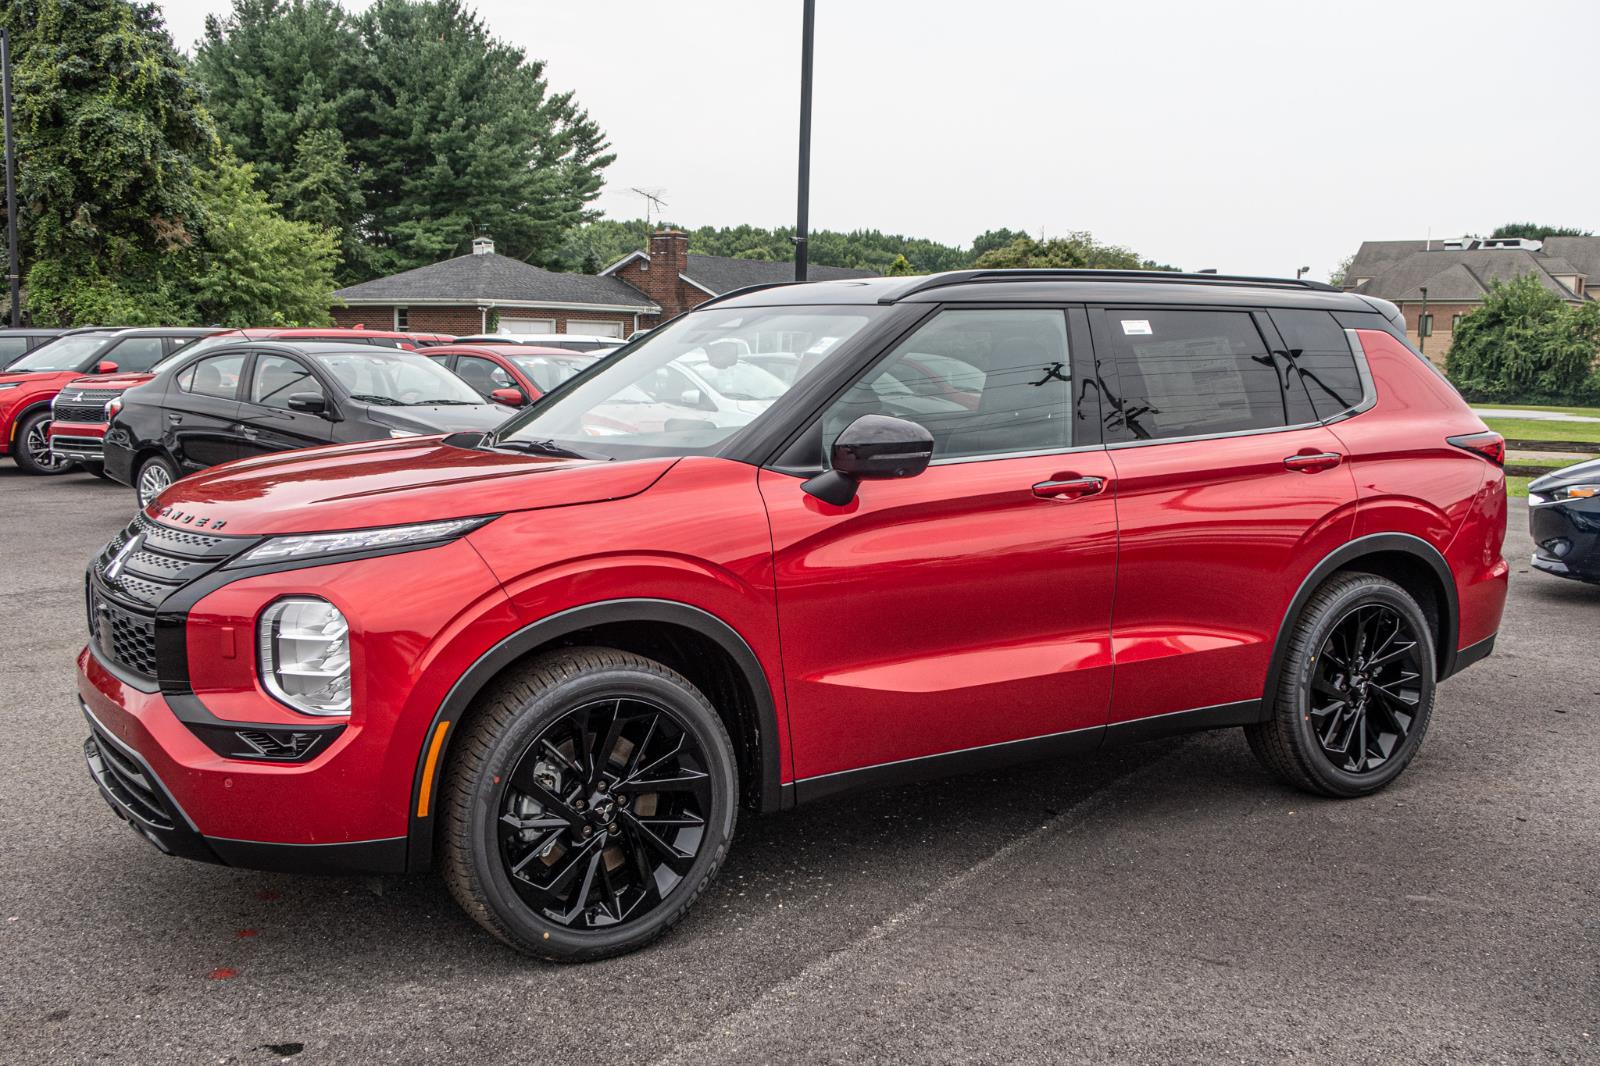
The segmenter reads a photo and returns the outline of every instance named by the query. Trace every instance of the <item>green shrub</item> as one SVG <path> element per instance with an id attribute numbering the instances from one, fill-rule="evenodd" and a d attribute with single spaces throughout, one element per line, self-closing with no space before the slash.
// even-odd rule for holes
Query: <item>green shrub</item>
<path id="1" fill-rule="evenodd" d="M 1495 282 L 1482 305 L 1457 323 L 1446 365 L 1446 374 L 1468 400 L 1477 401 L 1567 405 L 1591 402 L 1600 379 L 1596 373 L 1596 356 L 1600 349 L 1600 304 L 1568 304 L 1530 275 L 1507 283 Z"/>

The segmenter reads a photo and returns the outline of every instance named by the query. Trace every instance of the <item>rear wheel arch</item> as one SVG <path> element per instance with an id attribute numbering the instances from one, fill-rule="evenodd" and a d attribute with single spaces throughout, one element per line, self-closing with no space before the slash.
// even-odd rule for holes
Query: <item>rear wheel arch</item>
<path id="1" fill-rule="evenodd" d="M 1372 573 L 1393 581 L 1415 599 L 1432 629 L 1436 655 L 1436 678 L 1442 680 L 1454 672 L 1459 628 L 1459 607 L 1454 577 L 1443 555 L 1432 545 L 1417 536 L 1401 533 L 1377 533 L 1350 541 L 1326 556 L 1303 580 L 1280 623 L 1263 689 L 1264 713 L 1278 687 L 1282 664 L 1291 642 L 1295 624 L 1314 594 L 1334 575 L 1344 572 Z"/>
<path id="2" fill-rule="evenodd" d="M 484 653 L 456 682 L 431 721 L 417 759 L 408 812 L 409 831 L 408 870 L 421 871 L 431 866 L 447 749 L 483 693 L 498 678 L 533 658 L 562 647 L 605 647 L 642 655 L 682 674 L 713 703 L 735 744 L 743 805 L 767 812 L 787 805 L 781 779 L 776 708 L 767 674 L 747 641 L 727 623 L 700 608 L 674 601 L 642 598 L 604 601 L 569 609 L 521 628 Z"/>

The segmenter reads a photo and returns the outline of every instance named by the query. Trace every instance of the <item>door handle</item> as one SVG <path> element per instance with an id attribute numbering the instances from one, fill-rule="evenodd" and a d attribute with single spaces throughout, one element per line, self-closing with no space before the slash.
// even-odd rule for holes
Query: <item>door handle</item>
<path id="1" fill-rule="evenodd" d="M 1312 473 L 1334 468 L 1342 462 L 1343 457 L 1340 453 L 1326 452 L 1311 452 L 1307 451 L 1283 458 L 1283 465 L 1290 470 L 1305 473 Z"/>
<path id="2" fill-rule="evenodd" d="M 240 435 L 248 439 L 255 439 L 259 434 L 259 430 L 251 426 L 242 424 L 237 428 Z"/>
<path id="3" fill-rule="evenodd" d="M 1092 476 L 1081 477 L 1068 476 L 1038 483 L 1032 486 L 1033 495 L 1043 498 L 1075 499 L 1097 494 L 1103 491 L 1106 483 L 1104 479 Z"/>
<path id="4" fill-rule="evenodd" d="M 183 418 L 181 415 L 173 413 L 168 413 L 167 419 L 170 424 L 182 424 Z"/>

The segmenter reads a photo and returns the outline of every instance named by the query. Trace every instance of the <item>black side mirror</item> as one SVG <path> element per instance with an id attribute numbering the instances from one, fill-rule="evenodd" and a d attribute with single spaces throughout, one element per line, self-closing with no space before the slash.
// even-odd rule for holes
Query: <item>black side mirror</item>
<path id="1" fill-rule="evenodd" d="M 831 450 L 831 469 L 805 482 L 802 490 L 827 503 L 841 507 L 854 498 L 860 481 L 896 479 L 916 476 L 925 470 L 932 457 L 934 442 L 932 435 L 925 427 L 910 421 L 883 415 L 867 414 L 853 421 L 840 433 Z"/>
<path id="2" fill-rule="evenodd" d="M 326 416 L 329 409 L 326 397 L 319 393 L 297 393 L 290 395 L 287 399 L 287 404 L 290 409 L 295 411 Z"/>

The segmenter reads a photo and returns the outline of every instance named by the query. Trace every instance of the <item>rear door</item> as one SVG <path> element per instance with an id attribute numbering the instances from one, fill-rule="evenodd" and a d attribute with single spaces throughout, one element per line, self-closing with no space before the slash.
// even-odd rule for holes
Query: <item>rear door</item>
<path id="1" fill-rule="evenodd" d="M 1356 495 L 1354 479 L 1338 439 L 1318 422 L 1310 398 L 1266 315 L 1241 308 L 1109 307 L 1094 310 L 1096 354 L 1108 372 L 1107 450 L 1116 472 L 1120 552 L 1112 641 L 1117 665 L 1110 723 L 1196 710 L 1217 723 L 1250 716 L 1261 697 L 1271 651 L 1289 601 L 1314 564 L 1351 536 Z"/>
<path id="2" fill-rule="evenodd" d="M 333 421 L 326 415 L 292 409 L 288 404 L 292 396 L 319 396 L 330 409 L 333 401 L 325 387 L 308 365 L 290 355 L 274 352 L 257 352 L 238 414 L 241 455 L 248 456 L 311 447 L 332 442 Z"/>
<path id="3" fill-rule="evenodd" d="M 190 472 L 240 457 L 240 445 L 237 431 L 238 397 L 247 358 L 245 351 L 233 351 L 199 359 L 178 373 L 169 387 L 160 414 L 162 443 L 183 472 Z"/>

